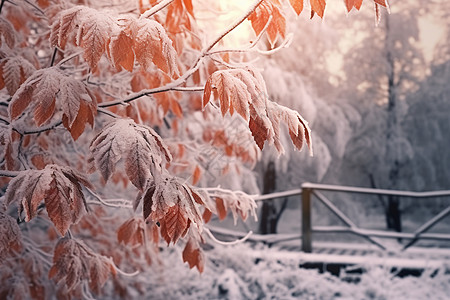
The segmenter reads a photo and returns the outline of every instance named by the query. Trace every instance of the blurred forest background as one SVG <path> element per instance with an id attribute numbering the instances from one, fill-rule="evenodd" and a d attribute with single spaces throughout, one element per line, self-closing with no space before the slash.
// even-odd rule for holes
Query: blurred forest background
<path id="1" fill-rule="evenodd" d="M 304 182 L 414 191 L 428 191 L 450 189 L 450 63 L 450 3 L 444 0 L 426 1 L 392 1 L 390 14 L 383 10 L 380 24 L 376 28 L 370 2 L 357 13 L 352 12 L 346 18 L 344 9 L 338 0 L 327 3 L 329 10 L 340 10 L 340 13 L 329 13 L 323 21 L 317 18 L 310 20 L 304 14 L 290 25 L 294 36 L 291 46 L 260 61 L 271 99 L 296 110 L 307 119 L 313 130 L 314 157 L 310 157 L 307 151 L 295 152 L 288 144 L 289 138 L 285 131 L 286 155 L 279 156 L 267 146 L 262 153 L 263 159 L 256 167 L 256 176 L 254 182 L 247 176 L 231 177 L 220 184 L 254 193 L 267 193 L 297 188 Z M 352 202 L 348 195 L 338 195 L 333 200 L 344 205 L 347 214 L 358 222 L 370 222 L 370 215 L 383 216 L 374 226 L 385 226 L 397 231 L 413 227 L 442 209 L 447 202 L 441 199 L 418 202 L 409 199 L 381 198 Z M 282 200 L 263 205 L 259 231 L 263 233 L 277 232 L 277 219 L 285 208 L 297 208 L 298 200 L 286 202 Z M 333 222 L 325 218 L 327 223 Z"/>

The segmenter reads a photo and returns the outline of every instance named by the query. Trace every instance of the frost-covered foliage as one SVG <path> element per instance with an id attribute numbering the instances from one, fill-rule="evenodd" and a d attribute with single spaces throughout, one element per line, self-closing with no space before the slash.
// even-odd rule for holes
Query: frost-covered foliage
<path id="1" fill-rule="evenodd" d="M 198 10 L 220 11 L 220 5 L 205 6 L 191 0 L 88 1 L 40 0 L 36 1 L 2 1 L 0 9 L 0 182 L 2 189 L 0 212 L 1 231 L 0 242 L 0 297 L 20 299 L 71 298 L 91 298 L 102 293 L 103 285 L 111 293 L 127 299 L 131 292 L 140 293 L 146 289 L 137 278 L 148 278 L 150 263 L 158 261 L 159 244 L 181 244 L 185 247 L 178 259 L 201 272 L 205 270 L 205 225 L 214 213 L 222 219 L 231 211 L 235 220 L 255 216 L 256 205 L 253 197 L 243 192 L 225 189 L 230 187 L 254 192 L 255 186 L 251 170 L 260 157 L 261 148 L 273 146 L 280 155 L 289 147 L 312 153 L 311 132 L 307 121 L 301 114 L 271 100 L 261 71 L 251 66 L 253 54 L 277 52 L 289 44 L 286 16 L 304 12 L 303 1 L 257 0 L 247 4 L 235 19 L 210 36 L 209 28 L 196 21 Z M 223 39 L 244 22 L 249 22 L 256 36 L 237 49 L 227 47 Z M 322 0 L 309 2 L 310 15 L 323 17 L 326 3 Z M 377 17 L 381 6 L 388 8 L 387 1 L 374 0 Z M 362 0 L 356 2 L 346 1 L 348 11 L 361 6 Z M 289 146 L 281 142 L 283 131 L 288 133 Z M 126 276 L 132 277 L 127 287 L 124 282 Z M 264 49 L 266 40 L 272 50 Z M 221 187 L 207 187 L 212 182 Z"/>

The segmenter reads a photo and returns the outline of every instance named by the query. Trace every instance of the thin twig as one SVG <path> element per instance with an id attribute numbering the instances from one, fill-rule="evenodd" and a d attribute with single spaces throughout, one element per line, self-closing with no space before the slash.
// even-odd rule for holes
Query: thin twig
<path id="1" fill-rule="evenodd" d="M 19 175 L 21 173 L 18 171 L 14 171 L 0 170 L 0 176 L 3 177 L 15 177 Z"/>
<path id="2" fill-rule="evenodd" d="M 200 87 L 174 87 L 173 90 L 175 91 L 192 92 L 200 92 L 204 91 L 204 87 L 202 86 Z"/>
<path id="3" fill-rule="evenodd" d="M 101 107 L 98 107 L 97 110 L 99 113 L 102 113 L 109 116 L 118 119 L 116 118 L 120 118 L 120 116 L 109 111 Z"/>
<path id="4" fill-rule="evenodd" d="M 5 0 L 1 0 L 0 7 L 0 15 L 2 11 L 2 9 L 4 5 Z"/>
<path id="5" fill-rule="evenodd" d="M 33 3 L 29 2 L 31 1 L 25 0 L 24 1 L 38 11 L 41 15 L 45 17 L 45 12 Z"/>
<path id="6" fill-rule="evenodd" d="M 44 126 L 34 130 L 30 130 L 22 132 L 19 131 L 15 129 L 14 130 L 21 134 L 25 135 L 41 133 L 47 131 L 55 129 L 57 127 L 62 124 L 62 121 L 57 121 L 57 122 L 50 124 L 46 126 Z"/>
<path id="7" fill-rule="evenodd" d="M 141 272 L 139 271 L 138 270 L 132 273 L 127 273 L 118 268 L 112 260 L 111 258 L 111 263 L 112 263 L 116 271 L 120 274 L 124 276 L 131 277 L 133 277 L 139 274 Z"/>
<path id="8" fill-rule="evenodd" d="M 175 0 L 164 0 L 159 3 L 143 13 L 141 16 L 141 18 L 149 18 L 172 3 Z"/>
<path id="9" fill-rule="evenodd" d="M 113 207 L 118 208 L 116 207 L 123 208 L 131 208 L 134 207 L 130 204 L 115 204 L 109 203 L 104 200 L 98 195 L 89 188 L 87 187 L 84 188 L 99 202 L 104 205 L 109 207 Z"/>
<path id="10" fill-rule="evenodd" d="M 51 58 L 50 67 L 52 67 L 56 58 L 57 52 L 58 52 L 58 48 L 56 47 L 55 47 Z"/>
<path id="11" fill-rule="evenodd" d="M 60 61 L 57 65 L 58 66 L 60 66 L 70 60 L 74 58 L 83 53 L 83 51 L 80 51 L 76 52 Z"/>
<path id="12" fill-rule="evenodd" d="M 1 121 L 7 124 L 8 125 L 11 123 L 6 119 L 4 117 L 0 116 L 0 121 Z"/>
<path id="13" fill-rule="evenodd" d="M 254 42 L 247 46 L 241 48 L 235 49 L 221 49 L 211 52 L 208 53 L 208 55 L 210 55 L 224 53 L 229 52 L 227 53 L 234 52 L 250 52 L 258 43 L 259 42 L 266 31 L 271 22 L 273 18 L 272 14 L 267 21 L 266 24 L 262 30 L 256 38 Z"/>
<path id="14" fill-rule="evenodd" d="M 231 242 L 226 242 L 218 240 L 211 232 L 208 228 L 204 228 L 204 230 L 213 241 L 219 244 L 224 245 L 234 245 L 242 243 L 246 241 L 253 233 L 254 232 L 250 231 L 242 238 Z"/>

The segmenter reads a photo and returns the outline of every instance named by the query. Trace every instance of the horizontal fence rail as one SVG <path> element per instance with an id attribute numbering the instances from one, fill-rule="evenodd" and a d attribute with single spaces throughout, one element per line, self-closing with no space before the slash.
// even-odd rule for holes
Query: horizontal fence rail
<path id="1" fill-rule="evenodd" d="M 313 238 L 313 233 L 349 233 L 360 237 L 375 245 L 381 249 L 386 250 L 386 247 L 373 238 L 402 239 L 410 240 L 404 245 L 402 250 L 405 250 L 420 240 L 450 241 L 450 234 L 440 233 L 428 233 L 427 231 L 446 217 L 450 215 L 450 205 L 435 216 L 420 226 L 413 232 L 395 232 L 384 230 L 375 230 L 360 228 L 331 201 L 321 192 L 330 192 L 384 196 L 393 196 L 407 198 L 413 198 L 418 200 L 430 198 L 447 197 L 450 201 L 450 190 L 422 192 L 378 189 L 343 186 L 308 183 L 303 183 L 301 189 L 297 189 L 256 196 L 255 201 L 271 201 L 281 198 L 295 196 L 300 196 L 302 211 L 301 221 L 302 225 L 301 234 L 295 236 L 302 239 L 302 252 L 312 252 Z M 313 226 L 312 213 L 312 199 L 315 198 L 319 201 L 334 215 L 346 226 Z M 271 240 L 278 240 L 278 238 L 272 237 Z"/>
<path id="2" fill-rule="evenodd" d="M 302 183 L 302 189 L 310 189 L 326 191 L 344 192 L 365 194 L 382 195 L 388 195 L 404 197 L 419 198 L 430 198 L 445 197 L 450 196 L 450 190 L 419 192 L 406 191 L 392 190 L 381 189 L 365 188 L 345 186 L 331 185 L 322 184 L 306 183 Z"/>
<path id="3" fill-rule="evenodd" d="M 393 232 L 378 230 L 371 230 L 360 228 L 352 221 L 326 197 L 320 191 L 378 195 L 417 198 L 418 199 L 444 197 L 450 197 L 450 191 L 417 192 L 364 188 L 339 186 L 308 183 L 304 183 L 301 190 L 302 202 L 302 251 L 307 252 L 312 252 L 312 237 L 313 233 L 350 233 L 364 238 L 373 244 L 384 250 L 387 248 L 372 238 L 377 237 L 399 239 L 406 239 L 410 240 L 403 248 L 404 251 L 421 239 L 450 241 L 450 234 L 432 233 L 427 233 L 428 230 L 450 214 L 450 205 L 438 214 L 420 226 L 417 230 L 412 233 L 398 232 Z M 313 196 L 328 208 L 337 218 L 343 222 L 346 226 L 312 226 L 311 213 L 311 202 Z"/>

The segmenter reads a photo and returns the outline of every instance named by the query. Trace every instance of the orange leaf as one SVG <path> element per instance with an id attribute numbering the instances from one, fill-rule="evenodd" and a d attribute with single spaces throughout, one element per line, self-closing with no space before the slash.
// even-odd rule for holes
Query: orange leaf
<path id="1" fill-rule="evenodd" d="M 147 220 L 150 215 L 152 210 L 153 200 L 152 200 L 155 190 L 155 185 L 150 185 L 150 186 L 146 191 L 143 197 L 143 214 L 144 220 Z"/>
<path id="2" fill-rule="evenodd" d="M 178 118 L 182 118 L 183 116 L 182 108 L 177 100 L 171 98 L 170 101 L 170 106 L 172 111 Z"/>
<path id="3" fill-rule="evenodd" d="M 0 246 L 0 262 L 3 262 L 7 255 L 15 252 L 19 252 L 22 248 L 22 244 L 21 239 L 22 239 L 21 232 L 16 220 L 3 212 L 0 212 L 0 235 L 1 239 Z"/>
<path id="4" fill-rule="evenodd" d="M 193 175 L 192 184 L 197 184 L 201 176 L 201 171 L 198 165 L 197 165 L 194 170 Z"/>
<path id="5" fill-rule="evenodd" d="M 83 176 L 68 168 L 55 165 L 48 165 L 42 170 L 28 170 L 22 172 L 12 180 L 8 186 L 5 196 L 5 202 L 8 205 L 14 202 L 20 202 L 20 211 L 24 211 L 25 215 L 25 221 L 29 221 L 36 215 L 39 204 L 44 200 L 46 209 L 49 217 L 61 235 L 66 233 L 71 224 L 77 223 L 81 217 L 86 211 L 86 205 L 80 182 L 87 187 L 92 187 L 88 181 Z"/>
<path id="6" fill-rule="evenodd" d="M 204 257 L 203 252 L 199 246 L 198 242 L 191 238 L 188 241 L 182 254 L 184 262 L 188 262 L 190 268 L 197 267 L 197 268 L 201 274 L 202 273 L 204 269 Z"/>
<path id="7" fill-rule="evenodd" d="M 125 244 L 133 246 L 136 245 L 143 245 L 145 238 L 145 224 L 143 218 L 133 217 L 122 224 L 119 228 L 117 232 L 117 238 L 120 244 L 122 242 Z"/>
<path id="8" fill-rule="evenodd" d="M 93 119 L 92 116 L 93 111 L 91 109 L 85 101 L 81 101 L 80 104 L 79 108 L 78 113 L 72 125 L 68 130 L 70 131 L 71 135 L 74 140 L 77 140 L 79 136 L 83 133 L 85 128 L 85 124 L 89 122 L 93 125 L 92 122 Z M 66 124 L 63 125 L 67 128 Z"/>
<path id="9" fill-rule="evenodd" d="M 135 30 L 134 35 L 134 51 L 136 56 L 136 60 L 146 69 L 149 68 L 151 63 L 155 64 L 157 67 L 170 76 L 178 75 L 177 54 L 172 45 L 172 41 L 171 41 L 162 25 L 153 20 L 145 19 L 134 20 L 133 18 L 134 25 L 133 29 Z"/>
<path id="10" fill-rule="evenodd" d="M 256 143 L 261 150 L 263 149 L 265 141 L 268 139 L 269 135 L 269 130 L 270 130 L 266 123 L 265 124 L 264 120 L 258 117 L 254 118 L 255 117 L 250 117 L 249 123 L 249 127 Z"/>
<path id="11" fill-rule="evenodd" d="M 318 13 L 316 14 L 320 16 L 319 17 L 323 18 L 324 13 L 326 5 L 326 4 L 325 0 L 310 0 L 311 7 L 311 11 L 313 14 L 313 12 Z"/>
<path id="12" fill-rule="evenodd" d="M 205 223 L 205 224 L 209 222 L 210 221 L 212 217 L 212 213 L 209 209 L 205 209 L 205 210 L 202 216 Z"/>
<path id="13" fill-rule="evenodd" d="M 99 134 L 93 140 L 89 148 L 91 152 L 90 159 L 95 163 L 95 167 L 99 170 L 105 181 L 114 173 L 116 165 L 122 157 L 125 159 L 125 170 L 128 177 L 133 184 L 139 189 L 143 191 L 146 186 L 147 180 L 152 177 L 151 170 L 152 166 L 156 167 L 159 173 L 162 167 L 171 161 L 172 157 L 167 147 L 160 136 L 151 128 L 146 126 L 137 124 L 132 119 L 117 119 L 105 126 Z"/>
<path id="14" fill-rule="evenodd" d="M 384 7 L 387 7 L 387 0 L 374 0 L 375 3 Z"/>
<path id="15" fill-rule="evenodd" d="M 94 123 L 94 116 L 97 110 L 95 98 L 90 92 L 84 83 L 76 79 L 67 77 L 57 67 L 52 67 L 35 71 L 19 88 L 12 98 L 9 109 L 9 113 L 12 120 L 16 119 L 23 113 L 27 113 L 29 110 L 34 109 L 34 121 L 37 126 L 41 126 L 52 118 L 55 112 L 55 107 L 60 107 L 63 113 L 62 121 L 65 127 L 70 131 L 74 139 L 78 138 L 85 128 L 85 122 L 90 123 L 92 127 Z"/>
<path id="16" fill-rule="evenodd" d="M 130 72 L 133 70 L 134 64 L 134 53 L 133 49 L 134 45 L 134 40 L 122 30 L 119 34 L 111 39 L 109 43 L 109 53 L 114 66 L 120 71 L 121 67 L 122 67 Z"/>
<path id="17" fill-rule="evenodd" d="M 63 281 L 67 287 L 68 290 L 71 291 L 79 287 L 85 279 L 89 284 L 90 288 L 99 293 L 101 288 L 106 282 L 110 272 L 114 275 L 116 274 L 116 270 L 112 263 L 105 257 L 94 252 L 94 251 L 81 241 L 75 239 L 61 238 L 56 245 L 53 258 L 53 264 L 49 272 L 49 278 L 54 278 L 58 282 Z"/>
<path id="18" fill-rule="evenodd" d="M 268 26 L 267 31 L 269 41 L 273 47 L 276 41 L 278 36 L 285 37 L 286 27 L 286 21 L 284 16 L 281 10 L 281 3 L 274 0 L 269 1 L 263 1 L 248 18 L 256 35 L 259 35 L 269 21 L 271 15 L 272 18 Z"/>
<path id="19" fill-rule="evenodd" d="M 107 42 L 112 30 L 116 25 L 113 19 L 107 13 L 85 6 L 74 6 L 74 7 L 61 11 L 51 26 L 50 38 L 52 45 L 61 47 L 63 50 L 68 40 L 72 41 L 78 46 L 82 47 L 84 51 L 83 56 L 92 69 L 96 69 L 97 64 L 106 49 Z"/>
<path id="20" fill-rule="evenodd" d="M 267 29 L 267 33 L 271 44 L 273 48 L 273 46 L 277 40 L 278 35 L 282 37 L 283 39 L 285 38 L 286 26 L 286 20 L 284 16 L 279 8 L 275 6 L 273 6 L 272 17 L 273 17 Z"/>
<path id="21" fill-rule="evenodd" d="M 190 225 L 189 219 L 185 216 L 180 206 L 177 204 L 169 208 L 164 218 L 159 221 L 161 225 L 161 234 L 168 244 L 171 242 L 176 243 L 180 237 L 184 236 L 186 232 Z"/>
<path id="22" fill-rule="evenodd" d="M 216 206 L 218 214 L 219 220 L 223 220 L 225 219 L 227 215 L 227 211 L 222 198 L 216 197 Z"/>
<path id="23" fill-rule="evenodd" d="M 354 6 L 355 4 L 354 5 L 354 0 L 345 0 L 346 8 L 347 6 L 347 11 L 350 12 Z"/>
<path id="24" fill-rule="evenodd" d="M 305 0 L 289 0 L 291 7 L 293 8 L 297 15 L 300 15 L 303 9 L 303 1 Z"/>
<path id="25" fill-rule="evenodd" d="M 16 42 L 16 33 L 11 23 L 3 18 L 0 18 L 0 46 L 2 45 L 2 41 L 4 40 L 9 47 L 9 48 L 13 49 Z M 2 40 L 1 38 L 2 36 L 3 38 Z"/>

